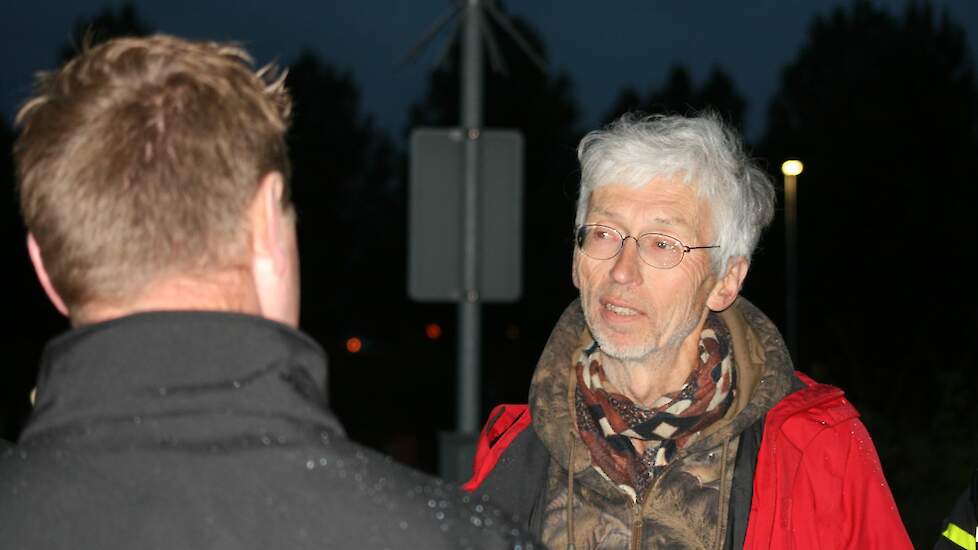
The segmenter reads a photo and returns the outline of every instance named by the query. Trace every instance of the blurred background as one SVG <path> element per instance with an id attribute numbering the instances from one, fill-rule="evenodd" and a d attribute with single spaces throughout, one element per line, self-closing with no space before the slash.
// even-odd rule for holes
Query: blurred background
<path id="1" fill-rule="evenodd" d="M 796 318 L 795 357 L 798 369 L 845 389 L 873 436 L 904 520 L 918 548 L 933 545 L 942 519 L 978 462 L 978 295 L 972 292 L 978 255 L 978 83 L 978 1 L 891 1 L 617 2 L 498 0 L 495 5 L 546 66 L 542 71 L 495 20 L 490 20 L 505 73 L 485 65 L 484 126 L 517 129 L 524 135 L 522 297 L 512 304 L 486 304 L 482 309 L 480 419 L 499 402 L 525 402 L 534 364 L 558 316 L 575 295 L 570 278 L 573 214 L 578 174 L 575 147 L 581 136 L 628 110 L 681 113 L 712 107 L 743 132 L 753 154 L 770 172 L 780 193 L 778 216 L 762 240 L 743 293 L 781 326 Z M 76 51 L 87 28 L 98 38 L 161 31 L 190 38 L 238 41 L 262 63 L 286 65 L 296 111 L 290 139 L 302 263 L 302 327 L 324 346 L 330 358 L 331 404 L 353 438 L 427 472 L 438 472 L 438 434 L 455 429 L 457 309 L 453 303 L 413 303 L 407 295 L 409 134 L 418 127 L 459 125 L 458 33 L 446 27 L 410 62 L 403 61 L 434 23 L 457 7 L 451 0 L 344 2 L 153 1 L 46 1 L 6 3 L 0 18 L 0 177 L 3 181 L 8 333 L 0 382 L 0 437 L 15 440 L 30 409 L 28 398 L 44 342 L 68 327 L 47 302 L 30 269 L 14 191 L 11 152 L 16 108 L 29 96 L 35 71 L 55 68 Z M 805 162 L 792 201 L 798 216 L 786 218 L 781 163 L 790 157 Z M 785 269 L 789 247 L 797 264 L 797 280 Z M 795 281 L 797 298 L 788 302 L 786 279 Z"/>

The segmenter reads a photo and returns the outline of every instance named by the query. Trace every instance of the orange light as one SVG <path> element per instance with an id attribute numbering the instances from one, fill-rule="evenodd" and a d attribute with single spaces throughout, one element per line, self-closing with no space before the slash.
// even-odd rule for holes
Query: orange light
<path id="1" fill-rule="evenodd" d="M 346 340 L 346 348 L 348 352 L 353 353 L 357 353 L 362 350 L 363 345 L 362 341 L 356 337 L 352 337 Z"/>
<path id="2" fill-rule="evenodd" d="M 442 335 L 442 329 L 439 324 L 435 323 L 430 323 L 425 326 L 425 333 L 428 338 L 432 340 L 438 340 Z"/>

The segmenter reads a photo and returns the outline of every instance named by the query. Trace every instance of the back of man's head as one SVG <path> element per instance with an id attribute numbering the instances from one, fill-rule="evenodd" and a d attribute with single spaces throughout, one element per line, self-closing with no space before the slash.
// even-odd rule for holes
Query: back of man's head
<path id="1" fill-rule="evenodd" d="M 49 281 L 68 310 L 77 310 L 89 304 L 126 301 L 155 281 L 175 274 L 191 274 L 230 269 L 248 261 L 248 210 L 266 174 L 281 173 L 281 205 L 289 209 L 289 166 L 285 139 L 291 102 L 281 80 L 267 67 L 254 73 L 246 51 L 231 45 L 191 42 L 168 36 L 118 39 L 87 49 L 57 71 L 39 75 L 36 93 L 22 108 L 16 118 L 22 129 L 14 149 L 22 215 L 39 249 Z"/>

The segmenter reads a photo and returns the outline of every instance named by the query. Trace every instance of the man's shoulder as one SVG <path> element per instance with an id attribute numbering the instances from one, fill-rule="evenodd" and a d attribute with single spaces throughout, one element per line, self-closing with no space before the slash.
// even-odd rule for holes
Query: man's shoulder
<path id="1" fill-rule="evenodd" d="M 19 447 L 0 453 L 0 524 L 13 526 L 0 531 L 0 547 L 62 547 L 74 541 L 86 541 L 81 547 L 118 548 L 208 548 L 223 540 L 237 548 L 293 547 L 302 548 L 317 544 L 329 547 L 398 548 L 455 548 L 463 541 L 472 548 L 507 548 L 519 543 L 532 548 L 532 542 L 499 511 L 471 495 L 463 494 L 453 485 L 400 464 L 390 458 L 335 434 L 316 441 L 271 438 L 258 446 L 219 450 L 212 446 L 141 449 L 71 449 L 64 446 Z"/>
<path id="2" fill-rule="evenodd" d="M 526 450 L 526 437 L 524 433 L 531 424 L 531 417 L 528 404 L 500 404 L 493 408 L 485 425 L 478 438 L 473 466 L 473 475 L 463 486 L 464 490 L 473 491 L 494 471 L 501 460 L 508 462 L 518 460 L 517 456 Z M 513 445 L 519 437 L 521 443 Z"/>
<path id="3" fill-rule="evenodd" d="M 529 408 L 525 405 L 501 405 L 494 408 L 481 434 L 473 469 L 473 477 L 462 487 L 524 522 L 521 526 L 532 532 L 538 532 L 534 520 L 539 518 L 532 512 L 537 508 L 544 493 L 550 456 L 546 447 L 532 426 Z"/>
<path id="4" fill-rule="evenodd" d="M 767 414 L 766 423 L 768 434 L 775 430 L 782 435 L 796 448 L 804 449 L 818 436 L 827 430 L 837 430 L 845 428 L 852 422 L 860 423 L 858 411 L 845 396 L 841 388 L 828 384 L 819 383 L 802 372 L 796 372 L 795 376 L 800 383 L 800 388 L 782 398 Z"/>

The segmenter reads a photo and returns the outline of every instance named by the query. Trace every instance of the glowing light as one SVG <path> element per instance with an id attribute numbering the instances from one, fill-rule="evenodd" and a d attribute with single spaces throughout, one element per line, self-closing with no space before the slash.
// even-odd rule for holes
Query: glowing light
<path id="1" fill-rule="evenodd" d="M 346 348 L 349 353 L 357 353 L 362 350 L 363 344 L 362 340 L 356 337 L 352 337 L 346 340 Z"/>
<path id="2" fill-rule="evenodd" d="M 793 160 L 788 160 L 783 163 L 781 168 L 784 175 L 791 176 L 796 176 L 802 173 L 804 166 L 801 161 L 792 159 Z"/>
<path id="3" fill-rule="evenodd" d="M 437 340 L 441 337 L 443 332 L 441 326 L 436 323 L 430 323 L 425 326 L 425 333 L 428 338 L 432 340 Z"/>

